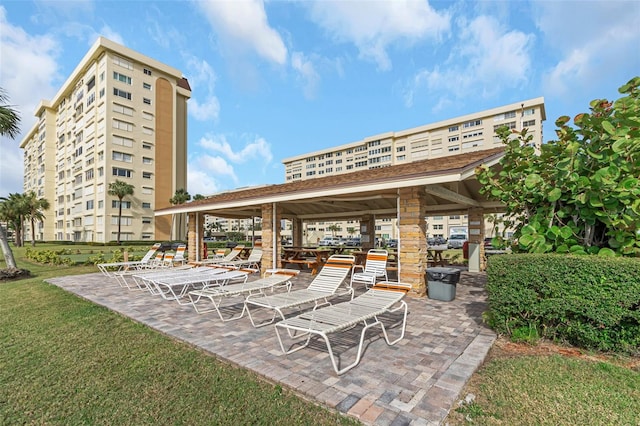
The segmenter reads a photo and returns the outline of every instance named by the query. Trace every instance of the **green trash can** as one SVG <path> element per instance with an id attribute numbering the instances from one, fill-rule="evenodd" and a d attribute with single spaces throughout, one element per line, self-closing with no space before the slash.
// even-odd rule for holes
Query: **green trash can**
<path id="1" fill-rule="evenodd" d="M 455 299 L 456 291 L 456 287 L 460 277 L 460 270 L 456 268 L 438 267 L 427 268 L 427 269 L 428 297 L 431 299 L 443 301 L 451 301 Z"/>

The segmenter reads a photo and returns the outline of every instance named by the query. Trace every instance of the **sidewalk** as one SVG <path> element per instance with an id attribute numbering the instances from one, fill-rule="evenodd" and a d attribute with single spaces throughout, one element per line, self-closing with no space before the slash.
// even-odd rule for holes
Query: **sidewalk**
<path id="1" fill-rule="evenodd" d="M 482 322 L 481 313 L 486 309 L 485 274 L 462 272 L 454 301 L 448 302 L 407 296 L 409 311 L 405 338 L 394 346 L 388 346 L 375 327 L 367 333 L 368 343 L 360 365 L 341 376 L 335 375 L 323 342 L 286 356 L 281 351 L 272 325 L 255 329 L 246 317 L 239 320 L 222 323 L 215 312 L 200 315 L 190 306 L 181 306 L 141 291 L 131 291 L 98 273 L 79 276 L 58 277 L 48 282 L 151 327 L 161 332 L 199 347 L 220 358 L 249 369 L 270 380 L 294 389 L 305 397 L 358 419 L 366 425 L 439 425 L 463 395 L 459 395 L 469 378 L 482 363 L 496 336 Z M 346 345 L 337 344 L 337 352 L 342 354 L 348 363 L 358 341 L 343 339 Z M 294 281 L 294 288 L 305 288 L 313 277 L 304 271 Z M 359 337 L 359 329 L 353 329 L 353 336 Z M 390 334 L 399 331 L 392 328 Z"/>

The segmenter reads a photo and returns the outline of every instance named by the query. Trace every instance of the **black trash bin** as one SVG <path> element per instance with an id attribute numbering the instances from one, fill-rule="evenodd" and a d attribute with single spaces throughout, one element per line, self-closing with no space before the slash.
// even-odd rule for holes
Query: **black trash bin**
<path id="1" fill-rule="evenodd" d="M 455 268 L 437 267 L 433 267 L 431 268 L 427 268 L 428 296 L 431 299 L 446 301 L 451 301 L 455 298 L 456 290 L 456 286 L 460 277 L 460 270 Z"/>

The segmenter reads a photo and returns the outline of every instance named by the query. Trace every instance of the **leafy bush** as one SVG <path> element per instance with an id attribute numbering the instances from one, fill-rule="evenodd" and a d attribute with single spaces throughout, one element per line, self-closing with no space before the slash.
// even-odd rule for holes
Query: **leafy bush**
<path id="1" fill-rule="evenodd" d="M 541 337 L 565 341 L 575 346 L 603 351 L 640 353 L 640 259 L 613 257 L 593 257 L 547 254 L 515 254 L 489 257 L 487 288 L 489 300 L 489 312 L 485 316 L 490 326 L 498 332 L 511 336 L 515 333 L 519 339 L 525 330 L 537 330 Z"/>
<path id="2" fill-rule="evenodd" d="M 36 250 L 32 248 L 28 247 L 25 252 L 27 258 L 41 264 L 56 265 L 70 265 L 74 262 L 69 258 L 64 258 L 59 255 L 62 254 L 52 250 Z"/>
<path id="3" fill-rule="evenodd" d="M 478 181 L 483 185 L 480 191 L 490 199 L 501 201 L 506 207 L 507 227 L 514 226 L 519 250 L 534 253 L 552 252 L 578 254 L 619 255 L 633 257 L 640 256 L 640 147 L 640 77 L 635 77 L 618 90 L 625 95 L 614 102 L 598 99 L 590 102 L 590 113 L 579 114 L 573 119 L 574 127 L 568 125 L 570 118 L 564 115 L 556 121 L 558 140 L 542 144 L 539 154 L 531 145 L 533 135 L 529 134 L 526 128 L 521 131 L 513 131 L 504 126 L 496 131 L 505 145 L 505 155 L 500 159 L 501 169 L 482 166 L 477 169 Z"/>

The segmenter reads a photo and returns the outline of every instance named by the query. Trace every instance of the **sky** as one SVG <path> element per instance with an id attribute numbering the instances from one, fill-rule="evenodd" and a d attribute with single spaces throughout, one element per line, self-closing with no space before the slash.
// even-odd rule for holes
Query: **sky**
<path id="1" fill-rule="evenodd" d="M 42 99 L 51 99 L 100 35 L 180 70 L 190 83 L 193 94 L 188 104 L 188 193 L 205 195 L 245 186 L 284 183 L 283 159 L 357 141 L 380 133 L 399 131 L 543 95 L 548 119 L 544 125 L 544 141 L 554 140 L 557 117 L 587 112 L 591 99 L 619 99 L 618 88 L 640 73 L 640 1 L 592 1 L 532 0 L 505 1 L 341 0 L 104 1 L 92 0 L 54 1 L 3 0 L 0 4 L 0 84 L 22 117 L 21 131 L 26 134 L 35 122 L 35 109 Z M 0 196 L 23 191 L 21 136 L 14 140 L 0 138 Z"/>

